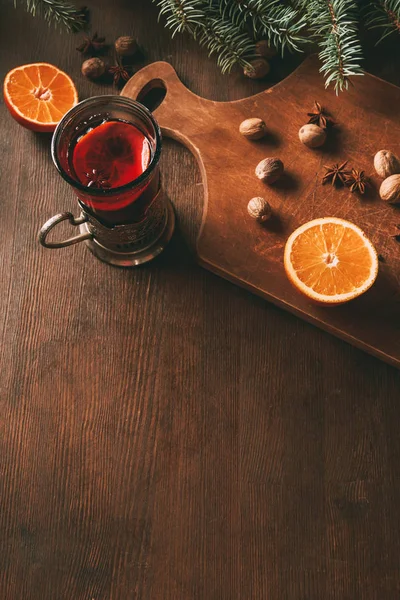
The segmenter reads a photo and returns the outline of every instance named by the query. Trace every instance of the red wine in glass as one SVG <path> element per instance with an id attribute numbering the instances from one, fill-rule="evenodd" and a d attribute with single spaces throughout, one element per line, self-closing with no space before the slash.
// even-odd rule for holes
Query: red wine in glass
<path id="1" fill-rule="evenodd" d="M 129 184 L 137 180 L 145 172 L 151 161 L 151 147 L 147 138 L 141 130 L 133 124 L 122 120 L 103 120 L 97 124 L 92 122 L 90 127 L 79 136 L 70 146 L 68 154 L 71 174 L 79 183 L 87 188 L 88 194 L 80 193 L 81 200 L 88 206 L 95 216 L 106 223 L 118 224 L 136 222 L 144 218 L 146 209 L 159 190 L 159 172 L 155 174 L 141 186 L 133 186 L 129 190 Z M 119 189 L 126 185 L 128 189 Z"/>

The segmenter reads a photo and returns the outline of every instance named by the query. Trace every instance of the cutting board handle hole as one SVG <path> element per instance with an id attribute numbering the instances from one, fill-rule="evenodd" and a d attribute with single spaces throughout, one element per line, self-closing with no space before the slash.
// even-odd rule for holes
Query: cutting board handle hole
<path id="1" fill-rule="evenodd" d="M 137 95 L 137 100 L 145 106 L 152 112 L 156 110 L 160 106 L 164 99 L 166 95 L 167 91 L 165 84 L 161 79 L 153 79 L 145 85 Z"/>

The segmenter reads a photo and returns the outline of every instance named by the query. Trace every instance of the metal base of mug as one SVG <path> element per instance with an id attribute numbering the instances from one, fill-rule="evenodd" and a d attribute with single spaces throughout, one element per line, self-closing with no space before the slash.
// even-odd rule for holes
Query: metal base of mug
<path id="1" fill-rule="evenodd" d="M 95 239 L 87 239 L 85 243 L 94 256 L 104 262 L 114 266 L 125 267 L 134 267 L 149 262 L 162 252 L 171 238 L 175 227 L 175 215 L 173 207 L 169 199 L 165 197 L 166 209 L 166 213 L 165 226 L 159 237 L 154 240 L 146 247 L 139 250 L 128 252 L 121 252 L 109 249 L 101 244 Z M 84 222 L 78 227 L 82 234 L 90 233 L 88 222 Z"/>

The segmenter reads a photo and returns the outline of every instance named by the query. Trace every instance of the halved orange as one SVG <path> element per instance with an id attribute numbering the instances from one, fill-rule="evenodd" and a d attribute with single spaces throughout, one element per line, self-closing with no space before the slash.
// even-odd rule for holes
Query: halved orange
<path id="1" fill-rule="evenodd" d="M 64 114 L 78 102 L 78 95 L 74 83 L 68 75 L 53 65 L 45 63 L 35 63 L 14 68 L 6 76 L 4 82 L 4 96 L 5 102 L 12 116 L 22 125 L 30 130 L 44 132 L 53 132 Z"/>
<path id="2" fill-rule="evenodd" d="M 378 272 L 378 259 L 376 250 L 371 242 L 360 228 L 354 224 L 343 219 L 332 217 L 326 217 L 313 220 L 303 225 L 294 231 L 287 240 L 284 253 L 284 265 L 288 278 L 299 291 L 311 299 L 323 304 L 330 305 L 343 303 L 358 297 L 370 288 L 376 279 Z"/>

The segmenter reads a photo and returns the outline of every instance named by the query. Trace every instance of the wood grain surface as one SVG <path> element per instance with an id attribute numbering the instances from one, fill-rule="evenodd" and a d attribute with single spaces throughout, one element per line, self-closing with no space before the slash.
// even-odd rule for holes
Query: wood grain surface
<path id="1" fill-rule="evenodd" d="M 16 125 L 3 106 L 0 135 L 1 167 L 0 307 L 2 336 L 0 399 L 0 600 L 395 600 L 400 597 L 400 372 L 202 269 L 193 262 L 193 244 L 201 221 L 203 193 L 199 171 L 190 152 L 167 140 L 164 147 L 163 172 L 167 190 L 175 205 L 180 226 L 168 250 L 150 266 L 131 271 L 112 268 L 95 260 L 82 245 L 58 251 L 43 250 L 35 240 L 40 225 L 56 211 L 75 208 L 74 197 L 51 163 L 48 137 L 35 135 Z M 157 21 L 157 8 L 147 0 L 101 0 L 91 3 L 93 29 L 109 39 L 135 31 L 146 52 L 145 61 L 166 60 L 172 63 L 185 84 L 195 93 L 214 100 L 235 100 L 262 90 L 266 84 L 247 81 L 237 72 L 226 78 L 192 41 L 178 36 L 173 42 Z M 79 37 L 60 34 L 1 0 L 1 76 L 16 65 L 39 60 L 51 61 L 74 76 L 81 98 L 109 91 L 110 87 L 90 83 L 80 75 Z M 368 51 L 368 69 L 399 85 L 399 62 L 391 45 Z M 274 63 L 271 83 L 293 67 L 290 61 Z"/>
<path id="2" fill-rule="evenodd" d="M 373 158 L 378 148 L 389 148 L 399 153 L 400 126 L 395 109 L 400 103 L 400 89 L 368 74 L 352 82 L 351 90 L 338 97 L 332 89 L 324 90 L 317 54 L 309 57 L 283 81 L 263 92 L 235 102 L 216 102 L 199 97 L 183 86 L 172 66 L 164 61 L 147 65 L 128 81 L 121 94 L 146 101 L 147 93 L 162 88 L 166 96 L 154 112 L 164 134 L 179 141 L 191 150 L 199 163 L 204 191 L 204 208 L 202 224 L 196 246 L 197 260 L 207 268 L 381 358 L 400 368 L 400 245 L 393 236 L 398 230 L 398 208 L 380 200 L 378 191 L 382 180 L 374 173 Z M 284 247 L 289 234 L 307 221 L 326 216 L 344 218 L 357 224 L 372 241 L 383 259 L 377 283 L 363 298 L 334 309 L 318 306 L 297 292 L 289 282 L 283 267 Z M 329 130 L 326 143 L 319 149 L 308 149 L 299 142 L 298 132 L 307 119 L 316 97 L 334 119 L 335 127 Z M 365 195 L 353 194 L 345 187 L 321 186 L 325 165 L 341 164 L 348 161 L 348 168 L 358 168 L 368 174 L 369 186 Z M 285 164 L 285 172 L 274 185 L 266 185 L 255 177 L 255 167 L 267 156 L 278 156 Z M 247 202 L 254 196 L 267 197 L 275 216 L 262 227 L 247 215 Z M 239 132 L 240 123 L 250 117 L 262 118 L 267 125 L 267 135 L 256 143 L 246 139 Z"/>

